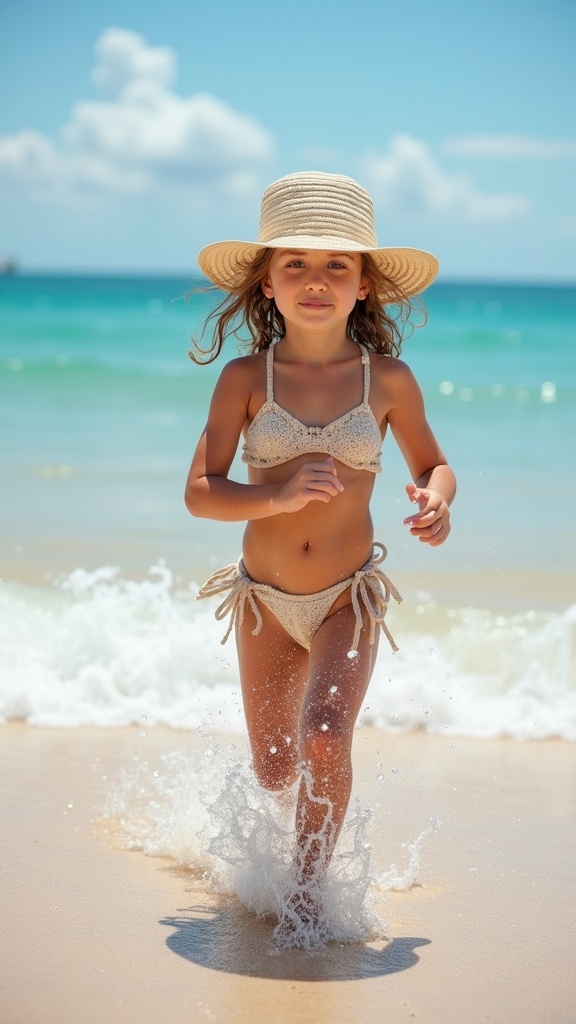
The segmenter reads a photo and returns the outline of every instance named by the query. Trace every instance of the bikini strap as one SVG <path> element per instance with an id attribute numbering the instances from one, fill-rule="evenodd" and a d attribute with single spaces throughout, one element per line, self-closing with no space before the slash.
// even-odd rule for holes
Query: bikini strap
<path id="1" fill-rule="evenodd" d="M 363 345 L 359 344 L 362 355 L 361 357 L 364 371 L 364 385 L 363 404 L 368 405 L 369 403 L 370 379 L 370 357 L 367 349 Z"/>
<path id="2" fill-rule="evenodd" d="M 273 367 L 274 358 L 273 347 L 272 344 L 268 349 L 266 359 L 267 381 L 267 386 L 266 401 L 270 403 L 274 401 Z"/>

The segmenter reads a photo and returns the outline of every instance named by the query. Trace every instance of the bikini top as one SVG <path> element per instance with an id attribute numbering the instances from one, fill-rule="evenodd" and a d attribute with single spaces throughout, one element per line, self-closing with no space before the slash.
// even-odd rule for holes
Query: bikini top
<path id="1" fill-rule="evenodd" d="M 382 440 L 379 427 L 368 401 L 370 386 L 370 357 L 365 347 L 360 345 L 364 375 L 364 391 L 362 403 L 340 416 L 324 427 L 308 427 L 274 400 L 274 382 L 273 377 L 274 351 L 272 346 L 267 350 L 267 392 L 266 401 L 257 412 L 248 429 L 243 447 L 242 461 L 255 468 L 267 468 L 281 465 L 302 454 L 317 453 L 326 453 L 351 468 L 377 473 L 381 471 L 381 450 Z"/>

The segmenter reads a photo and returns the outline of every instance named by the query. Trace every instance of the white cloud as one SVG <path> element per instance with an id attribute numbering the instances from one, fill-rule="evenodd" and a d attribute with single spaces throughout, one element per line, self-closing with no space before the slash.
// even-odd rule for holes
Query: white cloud
<path id="1" fill-rule="evenodd" d="M 81 102 L 75 106 L 71 122 L 64 128 L 63 137 L 73 151 L 101 155 L 119 168 L 141 167 L 152 177 L 215 174 L 266 161 L 271 152 L 271 141 L 261 127 L 252 119 L 237 113 L 227 105 L 207 94 L 183 98 L 164 90 L 154 82 L 138 79 L 125 85 L 118 103 Z"/>
<path id="2" fill-rule="evenodd" d="M 70 121 L 62 128 L 59 139 L 54 141 L 33 131 L 23 131 L 0 140 L 0 180 L 16 185 L 65 194 L 78 188 L 106 192 L 144 192 L 180 183 L 197 192 L 224 190 L 229 193 L 250 190 L 261 166 L 271 158 L 273 147 L 271 136 L 255 119 L 239 113 L 213 96 L 200 94 L 184 98 L 171 90 L 176 61 L 173 52 L 167 48 L 149 47 L 140 35 L 119 29 L 108 29 L 95 44 L 99 60 L 93 76 L 112 95 L 108 101 L 79 101 L 73 108 Z"/>
<path id="3" fill-rule="evenodd" d="M 49 179 L 54 174 L 58 159 L 52 143 L 42 135 L 32 130 L 23 130 L 11 136 L 0 138 L 0 178 L 9 184 L 32 184 Z"/>
<path id="4" fill-rule="evenodd" d="M 174 83 L 176 67 L 175 55 L 169 47 L 149 47 L 144 38 L 137 33 L 117 28 L 109 28 L 99 37 L 95 49 L 100 61 L 94 68 L 92 76 L 95 82 L 113 96 L 118 96 L 125 85 L 135 80 L 145 80 L 154 82 L 166 90 Z"/>
<path id="5" fill-rule="evenodd" d="M 516 194 L 492 194 L 480 192 L 467 175 L 446 172 L 435 159 L 425 143 L 408 135 L 397 135 L 391 139 L 389 155 L 372 155 L 364 160 L 363 167 L 377 204 L 389 212 L 407 216 L 430 217 L 441 216 L 457 222 L 474 223 L 503 221 L 525 215 L 530 207 L 524 197 Z"/>
<path id="6" fill-rule="evenodd" d="M 446 141 L 443 148 L 446 153 L 453 156 L 507 159 L 562 159 L 576 157 L 576 139 L 549 139 L 518 135 L 470 135 L 452 138 Z"/>

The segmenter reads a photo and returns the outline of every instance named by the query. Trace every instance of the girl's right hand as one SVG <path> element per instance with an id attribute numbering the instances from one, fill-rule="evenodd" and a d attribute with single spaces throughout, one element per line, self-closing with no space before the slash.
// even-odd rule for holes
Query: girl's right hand
<path id="1" fill-rule="evenodd" d="M 287 513 L 299 511 L 311 501 L 319 501 L 327 503 L 345 489 L 338 478 L 334 460 L 331 456 L 325 460 L 303 464 L 293 477 L 284 484 L 280 485 L 274 499 L 274 505 L 276 513 Z"/>

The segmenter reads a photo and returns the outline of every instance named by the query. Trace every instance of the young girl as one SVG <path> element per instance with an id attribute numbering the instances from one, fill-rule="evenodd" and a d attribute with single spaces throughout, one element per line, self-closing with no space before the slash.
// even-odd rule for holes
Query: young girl
<path id="1" fill-rule="evenodd" d="M 374 538 L 369 506 L 376 473 L 381 471 L 381 445 L 388 426 L 399 444 L 414 482 L 406 487 L 408 498 L 420 510 L 403 520 L 413 537 L 434 547 L 444 543 L 450 530 L 449 507 L 455 492 L 455 478 L 426 420 L 421 392 L 408 366 L 398 359 L 402 337 L 397 324 L 410 313 L 409 297 L 424 291 L 438 273 L 438 263 L 431 254 L 410 248 L 377 248 L 372 200 L 361 186 L 348 177 L 316 172 L 291 174 L 272 184 L 263 195 L 259 238 L 256 243 L 223 241 L 206 246 L 199 255 L 200 268 L 213 283 L 230 294 L 215 312 L 216 330 L 212 346 L 191 357 L 198 362 L 216 359 L 228 334 L 244 323 L 252 336 L 251 353 L 226 364 L 214 391 L 207 423 L 191 465 L 185 499 L 191 515 L 223 521 L 247 520 L 241 561 L 212 574 L 198 597 L 229 592 L 215 615 L 232 614 L 226 637 L 235 628 L 244 708 L 256 776 L 262 787 L 282 794 L 300 778 L 296 806 L 293 890 L 287 906 L 299 922 L 313 921 L 319 914 L 322 882 L 348 807 L 352 783 L 351 750 L 353 731 L 375 665 L 380 628 L 397 650 L 383 618 L 390 595 L 402 600 L 379 566 L 387 552 Z M 235 482 L 228 475 L 241 436 L 249 483 Z"/>

